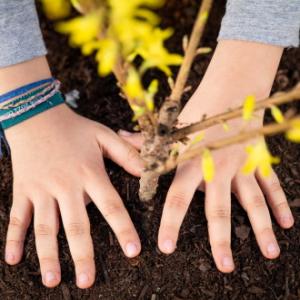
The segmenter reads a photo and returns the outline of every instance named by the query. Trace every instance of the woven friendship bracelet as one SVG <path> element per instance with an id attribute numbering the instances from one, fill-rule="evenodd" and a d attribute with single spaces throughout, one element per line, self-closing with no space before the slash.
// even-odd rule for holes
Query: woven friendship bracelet
<path id="1" fill-rule="evenodd" d="M 2 122 L 16 117 L 34 108 L 40 104 L 52 99 L 50 98 L 55 95 L 59 91 L 60 83 L 56 81 L 50 84 L 43 89 L 38 89 L 34 92 L 27 95 L 26 99 L 21 98 L 16 100 L 12 103 L 10 102 L 6 107 L 4 104 L 4 108 L 0 108 L 0 122 Z"/>
<path id="2" fill-rule="evenodd" d="M 3 130 L 18 124 L 36 115 L 60 104 L 64 103 L 63 97 L 59 90 L 61 83 L 53 78 L 43 80 L 32 83 L 0 96 L 0 142 L 4 137 Z"/>

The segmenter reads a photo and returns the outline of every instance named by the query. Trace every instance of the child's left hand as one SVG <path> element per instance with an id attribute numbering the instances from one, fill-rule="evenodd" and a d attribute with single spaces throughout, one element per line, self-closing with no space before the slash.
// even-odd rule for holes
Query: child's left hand
<path id="1" fill-rule="evenodd" d="M 215 263 L 221 272 L 231 272 L 234 268 L 231 247 L 231 192 L 235 194 L 241 205 L 247 213 L 260 248 L 264 256 L 271 259 L 277 257 L 280 251 L 272 228 L 272 224 L 268 207 L 268 203 L 278 223 L 284 228 L 290 228 L 293 224 L 293 218 L 285 196 L 274 170 L 269 178 L 262 178 L 258 173 L 245 176 L 240 172 L 246 157 L 244 144 L 238 144 L 213 152 L 216 173 L 212 182 L 208 183 L 204 182 L 201 170 L 201 158 L 196 158 L 178 166 L 175 177 L 167 195 L 160 226 L 158 238 L 158 246 L 163 253 L 170 254 L 175 250 L 180 228 L 194 194 L 197 189 L 205 192 L 205 212 L 208 223 L 209 238 Z M 205 142 L 220 139 L 238 132 L 243 125 L 242 120 L 235 120 L 228 123 L 231 129 L 229 133 L 225 132 L 220 124 L 205 131 Z M 187 104 L 180 117 L 181 122 L 188 123 L 196 113 L 198 107 L 199 113 L 196 115 L 201 116 L 199 105 L 197 107 Z M 138 134 L 122 137 L 137 148 L 141 145 L 141 140 Z M 262 116 L 254 122 L 253 126 L 262 126 Z M 264 193 L 267 197 L 265 201 Z"/>

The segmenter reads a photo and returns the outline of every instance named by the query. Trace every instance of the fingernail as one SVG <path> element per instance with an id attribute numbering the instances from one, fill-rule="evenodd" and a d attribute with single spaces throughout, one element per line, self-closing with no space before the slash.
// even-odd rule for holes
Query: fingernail
<path id="1" fill-rule="evenodd" d="M 78 283 L 83 284 L 87 284 L 89 282 L 89 278 L 87 274 L 85 273 L 81 273 L 78 277 Z"/>
<path id="2" fill-rule="evenodd" d="M 222 259 L 222 263 L 223 267 L 230 268 L 232 268 L 234 264 L 233 263 L 232 259 L 229 257 L 225 257 Z"/>
<path id="3" fill-rule="evenodd" d="M 270 243 L 267 248 L 267 250 L 268 254 L 273 255 L 277 254 L 279 250 L 278 246 L 276 246 L 278 245 L 274 243 Z"/>
<path id="4" fill-rule="evenodd" d="M 119 134 L 125 137 L 133 136 L 132 135 L 132 133 L 121 129 L 121 130 L 118 131 Z"/>
<path id="5" fill-rule="evenodd" d="M 292 224 L 293 222 L 293 218 L 290 214 L 286 214 L 288 215 L 285 215 L 281 217 L 281 221 L 283 225 L 288 226 Z"/>
<path id="6" fill-rule="evenodd" d="M 163 244 L 163 247 L 164 251 L 169 253 L 173 252 L 174 248 L 174 244 L 172 240 L 165 240 Z"/>
<path id="7" fill-rule="evenodd" d="M 8 262 L 14 262 L 15 260 L 15 255 L 11 253 L 6 253 L 5 256 L 5 260 Z"/>
<path id="8" fill-rule="evenodd" d="M 56 281 L 56 277 L 54 273 L 50 271 L 46 273 L 45 276 L 45 280 L 47 283 L 51 283 L 55 281 Z"/>
<path id="9" fill-rule="evenodd" d="M 132 257 L 136 255 L 138 251 L 136 244 L 132 243 L 128 243 L 125 248 L 126 248 L 126 252 L 127 256 Z"/>

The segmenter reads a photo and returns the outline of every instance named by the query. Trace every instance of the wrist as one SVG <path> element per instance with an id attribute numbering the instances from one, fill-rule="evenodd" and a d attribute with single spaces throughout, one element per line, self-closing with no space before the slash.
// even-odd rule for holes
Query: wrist
<path id="1" fill-rule="evenodd" d="M 37 81 L 51 77 L 51 74 L 48 63 L 45 56 L 41 56 L 43 57 L 38 57 L 28 61 L 14 65 L 3 68 L 0 69 L 0 95 L 1 95 L 17 88 L 33 82 Z"/>
<path id="2" fill-rule="evenodd" d="M 283 49 L 279 47 L 249 42 L 233 41 L 221 41 L 218 45 L 204 77 L 198 88 L 181 113 L 179 120 L 184 121 L 194 122 L 199 120 L 203 114 L 209 116 L 221 113 L 231 108 L 237 107 L 243 104 L 245 98 L 249 95 L 254 95 L 258 101 L 269 96 L 276 73 Z"/>
<path id="3" fill-rule="evenodd" d="M 22 140 L 26 141 L 27 138 L 35 138 L 38 136 L 46 137 L 48 132 L 50 131 L 54 124 L 58 124 L 62 120 L 66 118 L 70 118 L 73 113 L 67 106 L 65 103 L 63 103 L 39 114 L 21 123 L 4 130 L 6 138 L 10 146 Z"/>

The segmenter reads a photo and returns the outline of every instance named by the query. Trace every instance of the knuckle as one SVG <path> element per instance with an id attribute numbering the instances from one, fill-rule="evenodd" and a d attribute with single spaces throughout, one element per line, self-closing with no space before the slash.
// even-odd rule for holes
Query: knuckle
<path id="1" fill-rule="evenodd" d="M 25 226 L 24 222 L 19 218 L 15 216 L 11 215 L 13 216 L 10 216 L 9 227 L 11 227 L 24 228 Z"/>
<path id="2" fill-rule="evenodd" d="M 136 159 L 137 158 L 137 154 L 136 150 L 132 147 L 128 147 L 127 154 L 127 159 L 128 161 L 132 161 Z"/>
<path id="3" fill-rule="evenodd" d="M 122 210 L 123 212 L 124 206 L 122 204 L 114 201 L 108 201 L 108 202 L 103 208 L 102 213 L 105 218 L 106 218 L 117 215 L 121 214 Z"/>
<path id="4" fill-rule="evenodd" d="M 8 247 L 12 246 L 16 246 L 18 247 L 24 243 L 24 239 L 17 240 L 13 239 L 8 239 L 6 242 L 6 246 Z"/>
<path id="5" fill-rule="evenodd" d="M 217 168 L 221 170 L 228 167 L 230 165 L 230 161 L 226 158 L 223 157 L 221 158 L 216 159 L 215 164 Z"/>
<path id="6" fill-rule="evenodd" d="M 263 237 L 263 236 L 272 235 L 272 236 L 274 235 L 273 230 L 271 224 L 270 227 L 265 227 L 260 230 L 258 234 Z"/>
<path id="7" fill-rule="evenodd" d="M 270 189 L 272 193 L 275 193 L 281 191 L 282 189 L 279 181 L 272 181 L 274 182 L 270 183 Z"/>
<path id="8" fill-rule="evenodd" d="M 89 233 L 89 224 L 80 223 L 72 222 L 74 223 L 69 223 L 65 228 L 67 236 L 72 237 L 77 236 L 81 236 L 86 234 Z"/>
<path id="9" fill-rule="evenodd" d="M 178 234 L 180 228 L 179 227 L 179 226 L 173 223 L 169 222 L 165 222 L 161 224 L 160 232 L 165 235 L 171 235 Z"/>
<path id="10" fill-rule="evenodd" d="M 230 248 L 231 244 L 230 241 L 224 240 L 216 240 L 212 239 L 211 243 L 213 246 L 214 247 L 225 249 L 226 249 Z"/>
<path id="11" fill-rule="evenodd" d="M 55 232 L 55 230 L 50 226 L 46 224 L 37 224 L 35 227 L 35 235 L 38 236 L 50 236 L 54 234 Z"/>
<path id="12" fill-rule="evenodd" d="M 41 265 L 50 264 L 58 264 L 59 262 L 58 263 L 58 258 L 54 256 L 41 256 L 40 258 L 39 256 L 39 261 Z"/>
<path id="13" fill-rule="evenodd" d="M 73 189 L 70 182 L 70 174 L 69 176 L 65 175 L 64 174 L 63 172 L 57 173 L 59 172 L 55 172 L 55 173 L 51 175 L 51 179 L 49 183 L 50 183 L 52 189 L 56 190 L 60 194 L 67 194 L 70 190 L 74 190 Z"/>
<path id="14" fill-rule="evenodd" d="M 169 208 L 174 208 L 183 209 L 185 210 L 187 208 L 188 204 L 187 196 L 183 193 L 180 193 L 178 192 L 169 196 L 171 197 L 168 200 L 167 204 Z"/>
<path id="15" fill-rule="evenodd" d="M 274 205 L 277 210 L 282 211 L 287 208 L 289 207 L 287 201 L 281 201 L 277 203 L 274 204 L 276 205 Z"/>
<path id="16" fill-rule="evenodd" d="M 263 195 L 257 195 L 252 198 L 252 199 L 249 203 L 247 208 L 245 208 L 249 211 L 256 209 L 263 208 L 267 207 L 266 206 L 266 204 L 265 199 Z"/>
<path id="17" fill-rule="evenodd" d="M 222 218 L 229 219 L 231 216 L 231 212 L 229 207 L 218 207 L 210 210 L 208 210 L 206 214 L 208 219 L 213 219 L 217 218 L 218 219 Z"/>
<path id="18" fill-rule="evenodd" d="M 90 252 L 92 253 L 86 254 L 88 255 L 78 257 L 74 257 L 74 259 L 73 260 L 76 265 L 84 265 L 93 261 L 94 261 L 94 255 L 92 251 Z"/>
<path id="19" fill-rule="evenodd" d="M 135 235 L 135 233 L 132 227 L 125 227 L 127 228 L 123 228 L 117 232 L 115 233 L 119 236 L 125 239 L 127 237 L 129 237 Z"/>

